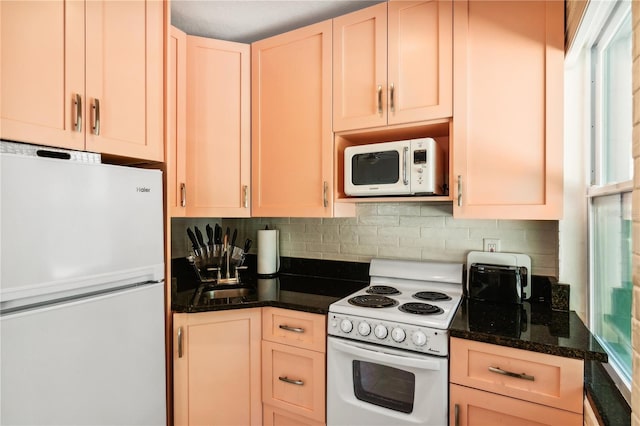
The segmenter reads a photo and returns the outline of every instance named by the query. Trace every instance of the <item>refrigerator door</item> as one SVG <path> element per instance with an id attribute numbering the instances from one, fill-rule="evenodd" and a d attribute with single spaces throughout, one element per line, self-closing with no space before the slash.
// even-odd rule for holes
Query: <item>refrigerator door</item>
<path id="1" fill-rule="evenodd" d="M 166 425 L 163 284 L 157 283 L 25 311 L 0 316 L 2 374 L 0 378 L 0 425 Z"/>
<path id="2" fill-rule="evenodd" d="M 116 287 L 138 282 L 163 280 L 163 271 L 162 176 L 160 171 L 13 154 L 1 153 L 0 161 L 0 308 L 4 310 L 8 308 L 103 289 L 107 286 Z"/>

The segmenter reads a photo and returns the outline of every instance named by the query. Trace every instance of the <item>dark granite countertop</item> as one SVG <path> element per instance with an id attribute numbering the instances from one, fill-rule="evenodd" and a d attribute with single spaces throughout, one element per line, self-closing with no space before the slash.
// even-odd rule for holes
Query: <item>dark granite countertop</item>
<path id="1" fill-rule="evenodd" d="M 265 279 L 259 279 L 254 276 L 245 278 L 242 287 L 248 290 L 247 294 L 236 297 L 210 299 L 207 295 L 209 291 L 221 290 L 238 288 L 239 286 L 229 285 L 207 286 L 198 293 L 198 288 L 177 292 L 172 299 L 172 311 L 177 312 L 200 312 L 253 307 L 271 306 L 320 314 L 327 314 L 330 304 L 366 286 L 366 282 L 283 274 L 273 278 Z"/>
<path id="2" fill-rule="evenodd" d="M 582 322 L 574 311 L 553 311 L 548 304 L 525 302 L 521 305 L 483 302 L 464 298 L 449 329 L 451 336 L 565 357 L 608 362 L 607 354 Z"/>
<path id="3" fill-rule="evenodd" d="M 255 273 L 255 256 L 247 256 L 248 272 L 241 274 L 242 285 L 232 285 L 200 286 L 190 267 L 184 259 L 174 259 L 172 263 L 172 274 L 177 281 L 172 297 L 172 308 L 173 312 L 187 313 L 255 307 L 271 306 L 327 315 L 330 304 L 368 285 L 368 263 L 359 263 L 335 261 L 322 261 L 281 257 L 281 273 L 272 278 L 260 279 Z M 209 298 L 210 291 L 240 288 L 246 293 L 235 297 Z"/>

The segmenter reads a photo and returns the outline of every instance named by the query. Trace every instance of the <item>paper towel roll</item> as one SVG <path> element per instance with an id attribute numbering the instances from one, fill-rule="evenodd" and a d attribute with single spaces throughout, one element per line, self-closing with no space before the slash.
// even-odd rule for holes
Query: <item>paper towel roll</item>
<path id="1" fill-rule="evenodd" d="M 257 274 L 264 275 L 274 274 L 278 272 L 280 266 L 279 249 L 279 230 L 259 230 L 257 236 L 258 244 L 257 267 Z"/>

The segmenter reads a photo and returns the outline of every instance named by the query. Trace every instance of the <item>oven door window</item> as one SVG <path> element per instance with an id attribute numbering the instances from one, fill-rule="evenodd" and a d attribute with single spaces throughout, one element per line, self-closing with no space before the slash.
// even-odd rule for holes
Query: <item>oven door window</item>
<path id="1" fill-rule="evenodd" d="M 391 150 L 393 151 L 386 151 L 353 155 L 352 160 L 352 184 L 357 185 L 366 185 L 393 184 L 398 182 L 400 173 L 399 166 L 399 151 Z"/>
<path id="2" fill-rule="evenodd" d="M 411 413 L 413 409 L 415 386 L 415 374 L 399 369 L 369 362 L 353 360 L 353 375 L 354 391 L 356 398 L 363 401 L 397 411 L 405 413 Z"/>

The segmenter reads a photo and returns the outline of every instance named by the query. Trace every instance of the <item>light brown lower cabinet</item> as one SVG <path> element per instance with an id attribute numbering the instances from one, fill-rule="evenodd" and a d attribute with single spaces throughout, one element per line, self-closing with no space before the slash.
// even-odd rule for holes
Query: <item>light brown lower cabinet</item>
<path id="1" fill-rule="evenodd" d="M 178 313 L 173 316 L 174 405 L 174 425 L 219 425 L 258 426 L 262 424 L 261 377 L 261 308 L 250 308 L 198 313 Z"/>
<path id="2" fill-rule="evenodd" d="M 326 421 L 326 316 L 322 315 L 277 308 L 263 308 L 262 377 L 262 397 L 264 405 L 264 425 L 323 425 Z"/>
<path id="3" fill-rule="evenodd" d="M 450 354 L 450 422 L 451 426 L 480 425 L 559 425 L 566 426 L 583 424 L 584 364 L 582 360 L 568 358 L 451 337 Z"/>
<path id="4" fill-rule="evenodd" d="M 495 426 L 502 425 L 534 426 L 547 425 L 579 426 L 583 424 L 583 415 L 509 397 L 453 384 L 450 387 L 450 424 L 456 426 L 479 425 Z"/>

